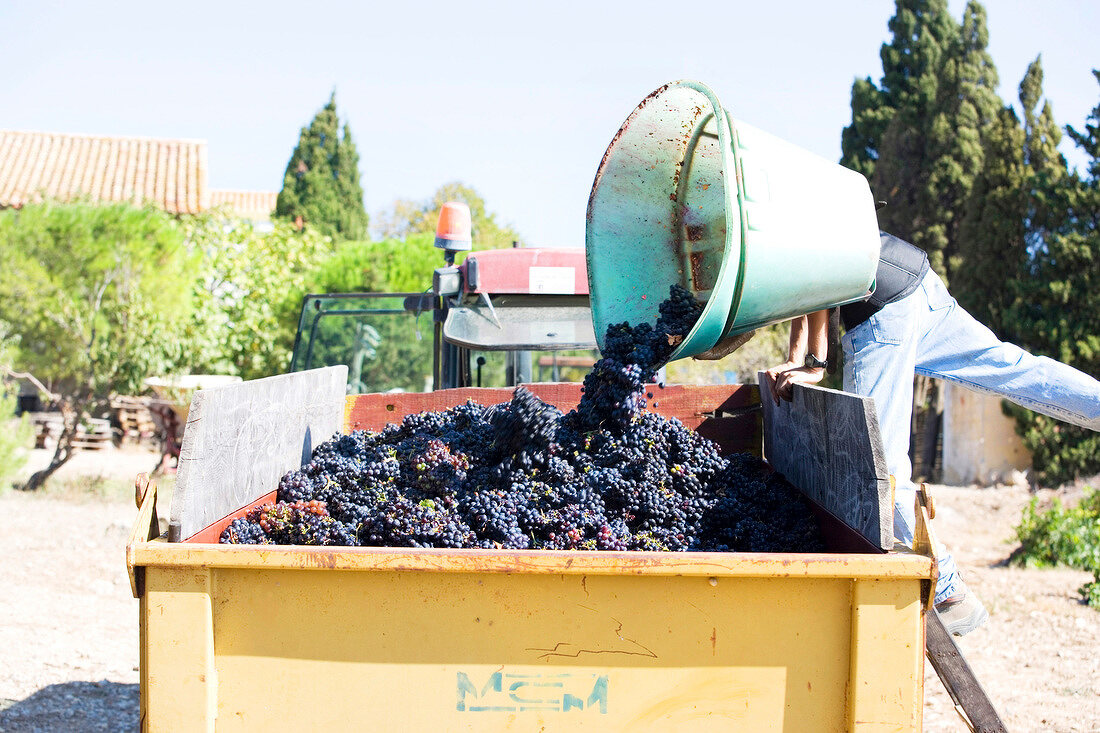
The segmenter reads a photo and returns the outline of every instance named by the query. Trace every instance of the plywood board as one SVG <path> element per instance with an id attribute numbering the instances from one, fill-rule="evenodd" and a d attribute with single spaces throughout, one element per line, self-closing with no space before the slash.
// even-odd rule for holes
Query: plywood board
<path id="1" fill-rule="evenodd" d="M 770 399 L 764 399 L 764 453 L 769 463 L 797 487 L 881 549 L 891 549 L 893 545 L 893 502 L 883 446 L 872 399 L 815 386 L 795 385 L 792 402 L 781 400 L 778 406 Z M 761 372 L 760 381 L 766 383 Z"/>
<path id="2" fill-rule="evenodd" d="M 282 474 L 307 462 L 314 446 L 340 432 L 342 426 L 347 366 L 336 366 L 289 374 L 197 391 L 193 396 L 184 433 L 171 512 L 169 540 L 185 540 L 221 518 L 276 488 Z"/>

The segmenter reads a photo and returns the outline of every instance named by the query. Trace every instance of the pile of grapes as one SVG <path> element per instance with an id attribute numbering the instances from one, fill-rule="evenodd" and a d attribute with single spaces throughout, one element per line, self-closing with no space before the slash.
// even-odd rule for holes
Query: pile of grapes
<path id="1" fill-rule="evenodd" d="M 509 402 L 487 407 L 470 402 L 448 410 L 411 415 L 381 431 L 338 435 L 316 448 L 308 464 L 281 477 L 276 504 L 261 505 L 229 525 L 220 538 L 225 543 L 528 549 L 809 552 L 823 549 L 816 522 L 805 499 L 778 474 L 767 472 L 761 460 L 746 453 L 722 458 L 714 444 L 671 419 L 646 411 L 646 385 L 698 318 L 702 308 L 688 290 L 674 285 L 655 326 L 618 324 L 608 328 L 603 355 L 584 380 L 582 400 L 567 415 L 520 387 Z"/>

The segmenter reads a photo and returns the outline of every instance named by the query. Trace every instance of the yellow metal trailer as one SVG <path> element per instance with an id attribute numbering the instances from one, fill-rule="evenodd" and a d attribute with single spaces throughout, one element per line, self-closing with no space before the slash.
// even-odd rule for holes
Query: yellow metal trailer
<path id="1" fill-rule="evenodd" d="M 631 731 L 763 731 L 919 731 L 923 704 L 924 616 L 936 570 L 924 510 L 919 510 L 920 540 L 917 553 L 839 552 L 804 554 L 499 551 L 220 545 L 165 541 L 159 537 L 155 485 L 139 480 L 139 515 L 126 555 L 136 597 L 140 598 L 142 730 Z"/>

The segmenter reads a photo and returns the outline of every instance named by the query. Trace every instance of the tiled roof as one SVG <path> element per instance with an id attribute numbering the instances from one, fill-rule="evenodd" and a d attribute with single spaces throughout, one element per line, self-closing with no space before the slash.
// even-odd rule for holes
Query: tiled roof
<path id="1" fill-rule="evenodd" d="M 150 202 L 172 213 L 197 213 L 209 207 L 207 188 L 207 150 L 205 141 L 101 136 L 0 130 L 0 207 L 17 207 L 44 197 L 68 199 L 84 195 L 96 200 Z"/>
<path id="2" fill-rule="evenodd" d="M 232 212 L 241 217 L 255 221 L 270 221 L 276 206 L 277 192 L 249 191 L 223 190 L 210 190 L 210 208 L 226 205 Z"/>

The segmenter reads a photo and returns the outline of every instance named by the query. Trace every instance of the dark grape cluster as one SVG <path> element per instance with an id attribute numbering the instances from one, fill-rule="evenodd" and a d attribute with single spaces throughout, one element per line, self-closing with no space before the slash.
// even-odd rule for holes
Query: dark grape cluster
<path id="1" fill-rule="evenodd" d="M 582 399 L 567 415 L 520 386 L 509 402 L 487 407 L 470 402 L 444 411 L 416 414 L 381 431 L 338 435 L 316 447 L 308 464 L 281 477 L 277 503 L 256 508 L 224 530 L 221 542 L 422 547 L 536 549 L 801 552 L 823 549 L 817 525 L 803 496 L 751 454 L 722 457 L 715 445 L 677 421 L 646 410 L 646 386 L 696 322 L 703 308 L 688 290 L 674 285 L 655 325 L 610 325 L 601 357 L 584 381 Z"/>
<path id="2" fill-rule="evenodd" d="M 584 430 L 595 430 L 612 426 L 620 430 L 626 429 L 646 405 L 645 385 L 655 379 L 657 371 L 690 331 L 701 314 L 703 307 L 687 289 L 675 284 L 670 290 L 670 297 L 659 305 L 659 316 L 655 325 L 645 323 L 634 326 L 624 323 L 610 325 L 606 332 L 601 358 L 585 378 L 583 383 L 584 397 L 576 412 L 578 427 Z"/>
<path id="3" fill-rule="evenodd" d="M 317 500 L 305 501 L 299 500 L 290 502 L 282 501 L 253 508 L 244 517 L 233 520 L 220 537 L 222 542 L 244 544 L 290 544 L 345 545 L 354 544 L 354 538 L 350 535 L 346 526 L 329 515 L 325 502 Z"/>

